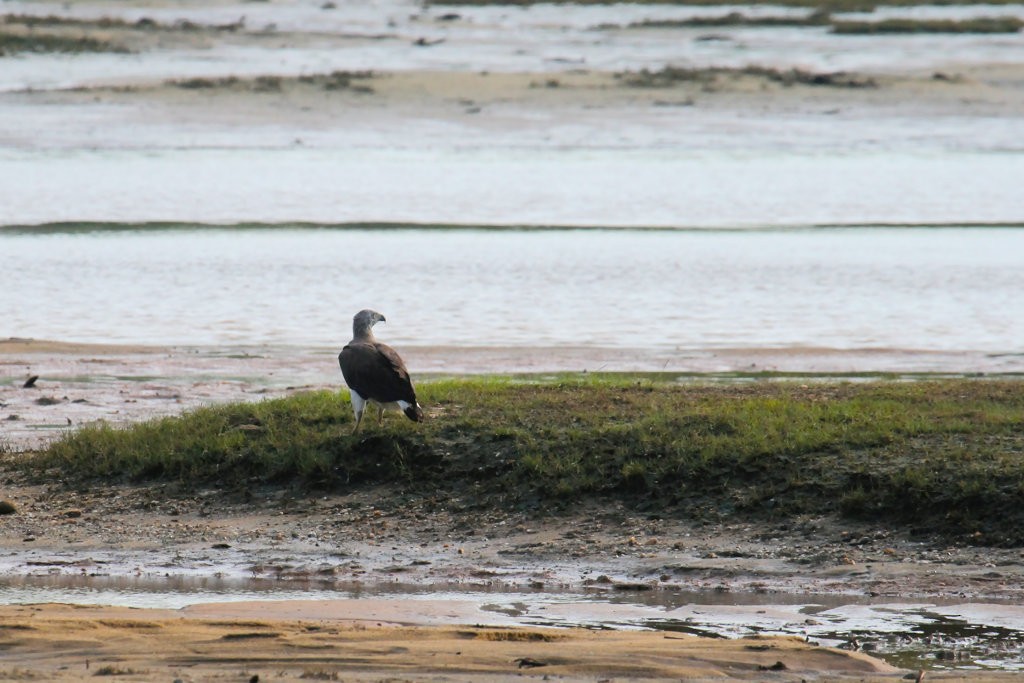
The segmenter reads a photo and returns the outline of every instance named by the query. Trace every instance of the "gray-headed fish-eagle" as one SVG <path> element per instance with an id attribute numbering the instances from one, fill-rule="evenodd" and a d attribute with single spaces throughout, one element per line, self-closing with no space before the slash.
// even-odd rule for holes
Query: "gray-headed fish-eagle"
<path id="1" fill-rule="evenodd" d="M 369 309 L 363 309 L 353 317 L 353 339 L 343 348 L 338 357 L 341 370 L 351 394 L 351 401 L 356 420 L 353 432 L 358 431 L 367 403 L 373 403 L 378 409 L 378 424 L 382 420 L 384 409 L 394 407 L 402 410 L 409 419 L 417 422 L 423 419 L 423 410 L 417 402 L 414 388 L 404 362 L 395 350 L 375 339 L 371 328 L 378 322 L 386 322 L 384 315 Z"/>

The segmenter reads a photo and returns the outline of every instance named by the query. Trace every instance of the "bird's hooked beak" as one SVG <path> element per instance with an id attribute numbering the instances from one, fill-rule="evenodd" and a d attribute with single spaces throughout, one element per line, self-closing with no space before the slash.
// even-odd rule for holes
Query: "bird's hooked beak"
<path id="1" fill-rule="evenodd" d="M 386 324 L 386 319 L 384 315 L 382 314 L 378 314 L 378 322 L 385 322 Z"/>

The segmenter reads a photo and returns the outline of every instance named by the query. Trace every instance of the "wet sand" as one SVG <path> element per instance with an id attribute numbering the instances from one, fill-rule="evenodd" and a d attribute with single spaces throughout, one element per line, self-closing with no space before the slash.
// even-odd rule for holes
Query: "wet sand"
<path id="1" fill-rule="evenodd" d="M 782 681 L 834 679 L 869 681 L 898 679 L 899 670 L 863 654 L 809 645 L 796 638 L 721 640 L 666 633 L 536 629 L 497 629 L 474 626 L 430 627 L 429 609 L 411 617 L 405 610 L 367 612 L 365 605 L 343 603 L 308 605 L 308 612 L 296 620 L 294 604 L 205 605 L 176 611 L 54 605 L 0 606 L 0 645 L 4 651 L 0 680 L 82 680 L 91 676 L 116 675 L 118 680 L 144 681 L 261 680 L 432 681 L 611 680 L 752 679 L 768 677 Z"/>

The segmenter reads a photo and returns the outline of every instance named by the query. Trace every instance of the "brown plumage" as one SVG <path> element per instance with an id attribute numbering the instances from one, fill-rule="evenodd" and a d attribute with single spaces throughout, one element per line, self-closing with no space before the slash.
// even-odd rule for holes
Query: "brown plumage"
<path id="1" fill-rule="evenodd" d="M 359 429 L 366 403 L 375 403 L 378 409 L 378 424 L 382 419 L 385 407 L 397 406 L 412 421 L 421 421 L 423 412 L 416 399 L 415 391 L 408 372 L 401 358 L 391 347 L 375 340 L 372 330 L 373 325 L 387 320 L 382 314 L 365 308 L 353 317 L 353 338 L 342 350 L 338 357 L 340 368 L 351 393 L 353 409 L 356 420 L 354 431 Z"/>

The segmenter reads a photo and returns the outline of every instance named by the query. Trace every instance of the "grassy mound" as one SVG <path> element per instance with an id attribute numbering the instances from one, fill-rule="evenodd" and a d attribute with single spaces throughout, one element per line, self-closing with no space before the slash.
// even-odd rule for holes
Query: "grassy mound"
<path id="1" fill-rule="evenodd" d="M 385 483 L 406 493 L 451 494 L 474 506 L 517 505 L 555 509 L 584 500 L 616 499 L 657 514 L 685 514 L 708 519 L 741 516 L 780 518 L 797 514 L 833 513 L 877 520 L 879 525 L 908 524 L 922 530 L 1005 544 L 1024 543 L 1024 382 L 972 380 L 801 383 L 762 381 L 732 384 L 681 384 L 650 379 L 607 377 L 528 382 L 505 379 L 424 382 L 419 393 L 430 418 L 418 425 L 391 414 L 379 428 L 372 419 L 354 436 L 348 396 L 325 392 L 298 394 L 284 399 L 207 408 L 122 429 L 100 426 L 79 430 L 28 461 L 27 466 L 75 484 L 90 480 L 175 480 L 187 485 L 216 483 L 227 488 L 280 483 L 322 490 Z"/>

